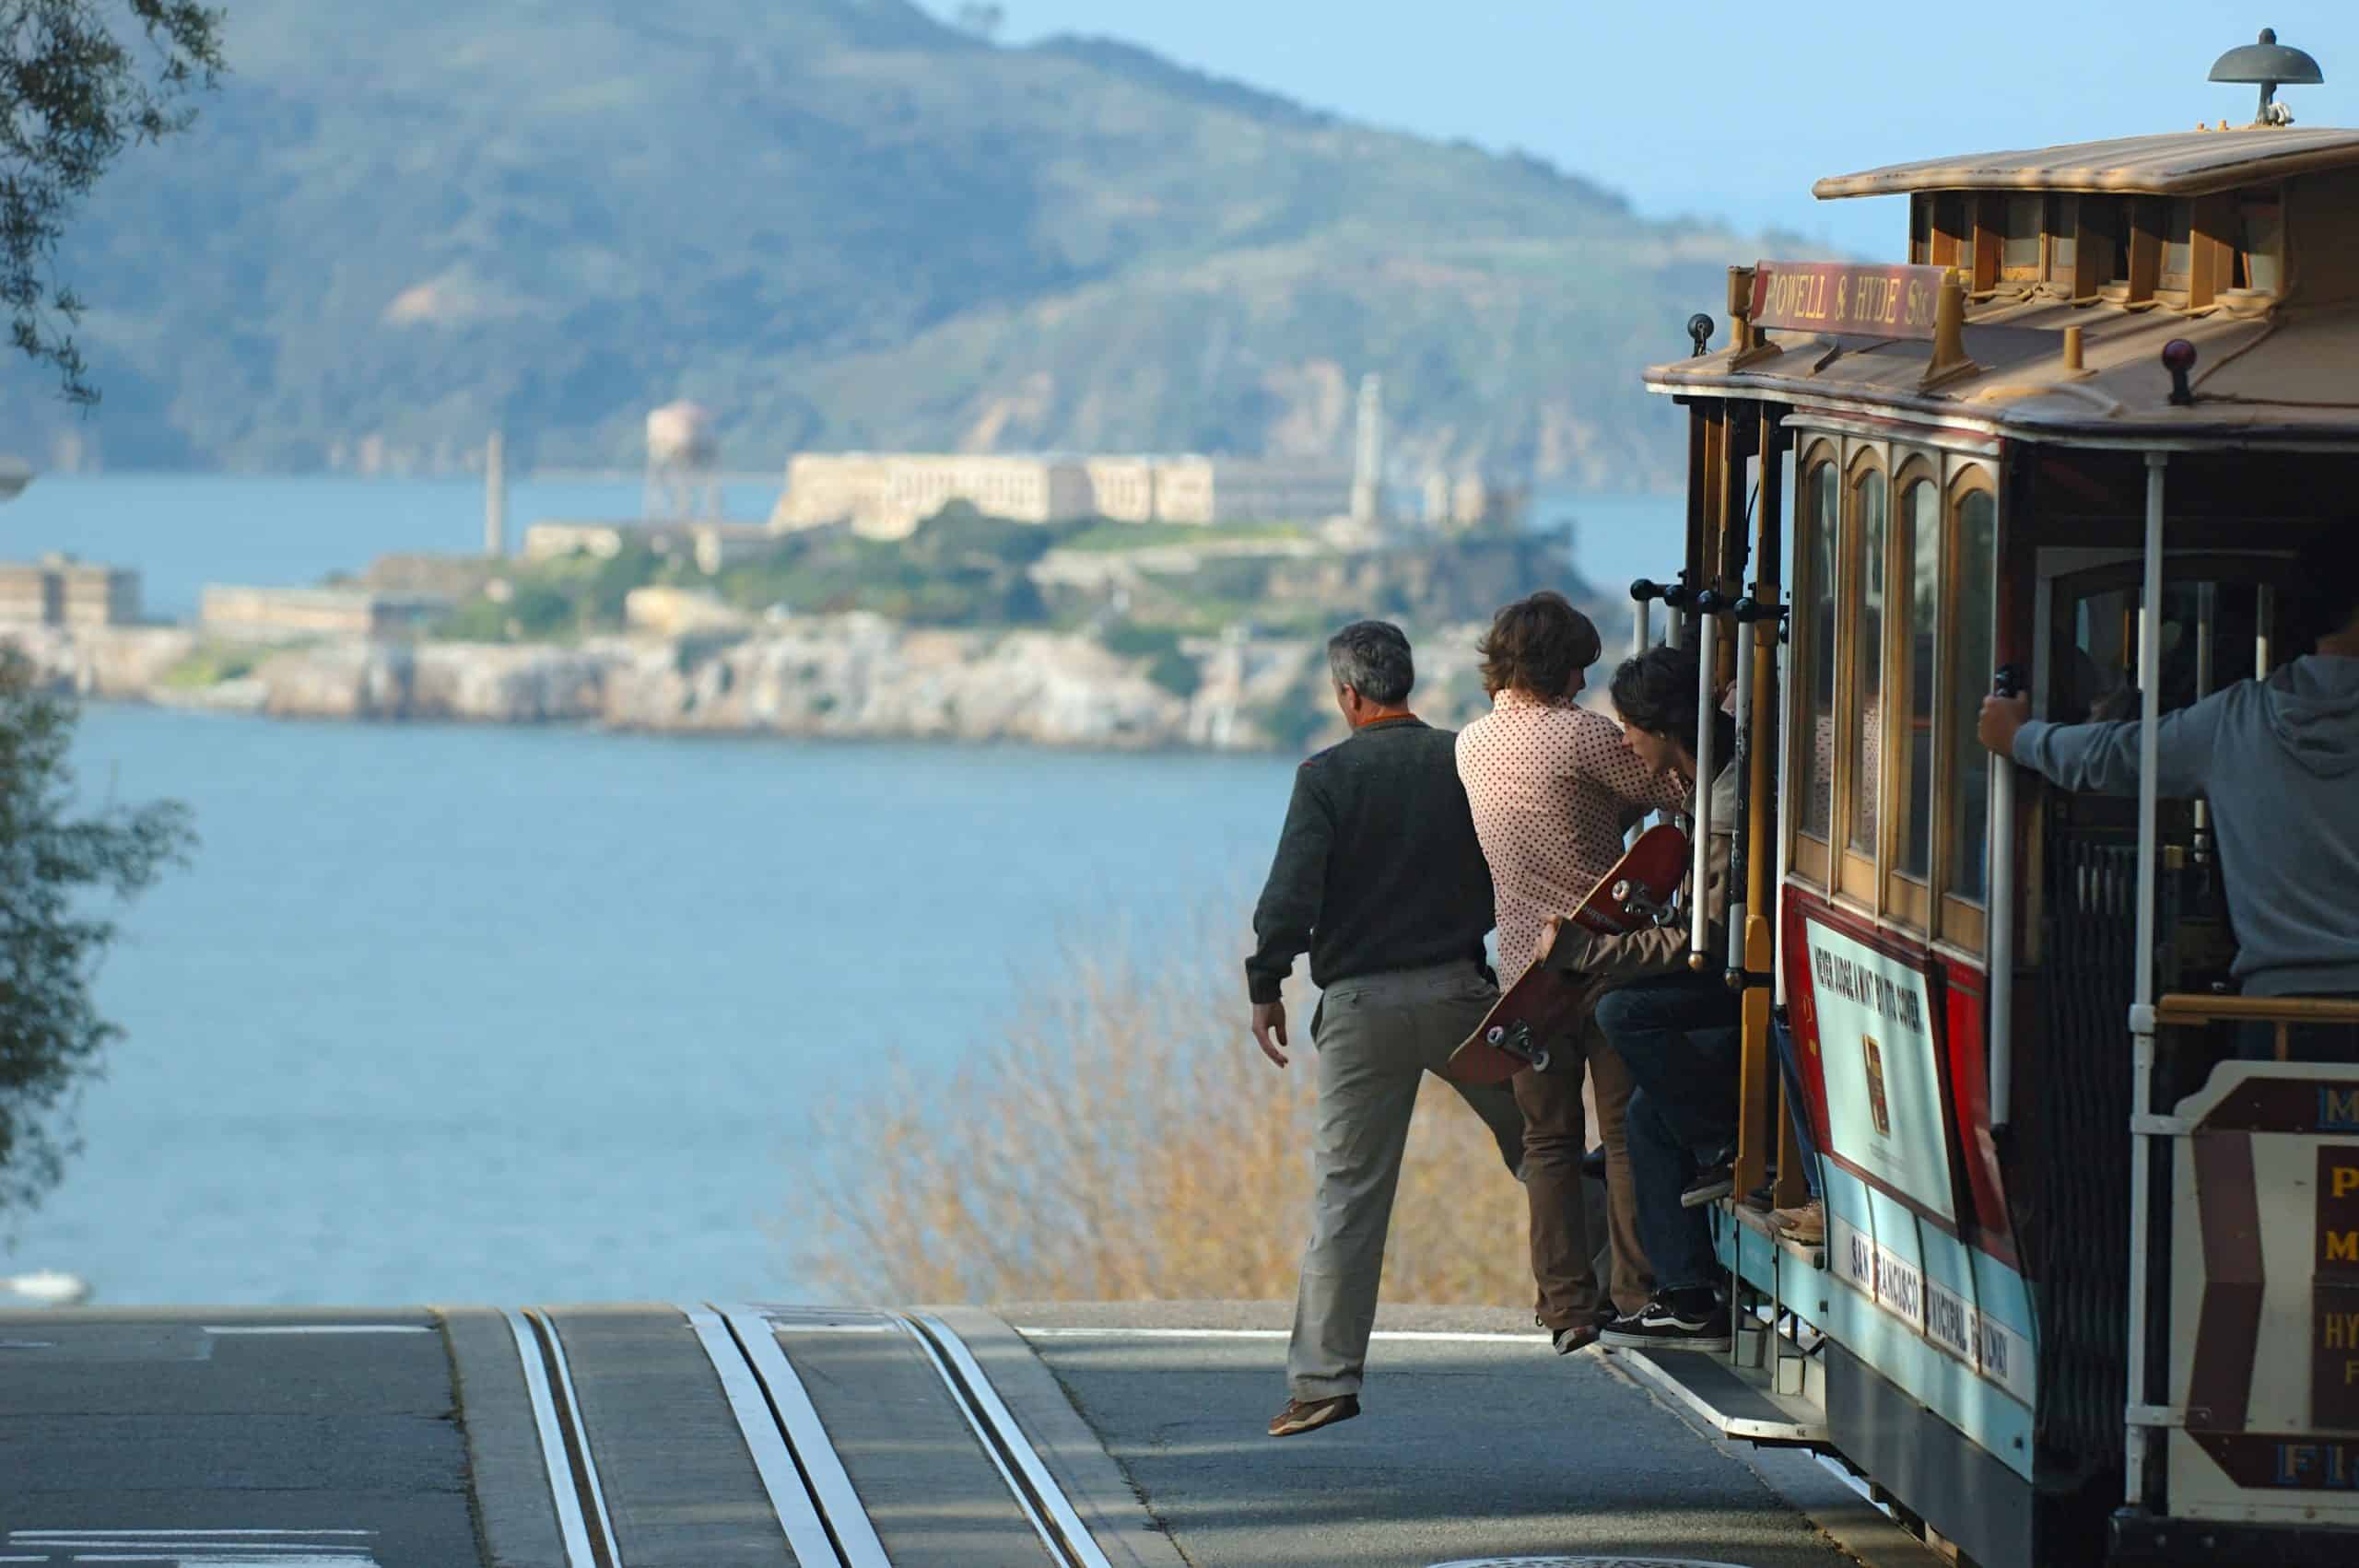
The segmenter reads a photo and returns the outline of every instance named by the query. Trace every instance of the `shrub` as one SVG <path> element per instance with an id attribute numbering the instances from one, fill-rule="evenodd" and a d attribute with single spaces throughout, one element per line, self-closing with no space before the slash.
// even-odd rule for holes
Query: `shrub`
<path id="1" fill-rule="evenodd" d="M 1307 998 L 1290 998 L 1293 1065 L 1275 1071 L 1251 1044 L 1233 941 L 1208 930 L 1197 940 L 1144 953 L 1077 939 L 998 1038 L 982 1045 L 945 1079 L 910 1074 L 820 1107 L 814 1125 L 833 1130 L 811 1211 L 816 1235 L 800 1271 L 850 1296 L 912 1302 L 1290 1298 L 1308 1226 L 1314 1072 Z M 1392 1222 L 1383 1288 L 1387 1300 L 1457 1305 L 1520 1303 L 1531 1299 L 1522 1191 L 1502 1168 L 1489 1133 L 1447 1086 L 1429 1077 L 1420 1101 Z"/>

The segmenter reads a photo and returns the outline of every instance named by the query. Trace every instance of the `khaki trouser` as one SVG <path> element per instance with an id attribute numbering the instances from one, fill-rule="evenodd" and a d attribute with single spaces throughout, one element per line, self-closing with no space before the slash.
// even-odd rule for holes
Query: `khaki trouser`
<path id="1" fill-rule="evenodd" d="M 1441 1068 L 1497 999 L 1497 989 L 1471 961 L 1353 978 L 1328 988 L 1313 1022 L 1318 1082 L 1312 1230 L 1302 1266 L 1288 1363 L 1291 1397 L 1308 1401 L 1357 1392 L 1361 1383 L 1376 1309 L 1385 1244 L 1405 1142 L 1423 1075 Z M 1518 1172 L 1522 1161 L 1523 1119 L 1507 1088 L 1452 1085 L 1490 1128 L 1509 1173 Z"/>
<path id="2" fill-rule="evenodd" d="M 1593 1320 L 1603 1305 L 1595 1260 L 1602 1238 L 1612 1255 L 1607 1284 L 1613 1306 L 1625 1313 L 1643 1308 L 1652 1285 L 1639 1235 L 1624 1137 L 1624 1117 L 1634 1086 L 1625 1069 L 1590 1019 L 1577 1037 L 1555 1047 L 1550 1071 L 1524 1070 L 1512 1079 L 1514 1096 L 1525 1120 L 1524 1179 L 1531 1211 L 1530 1240 L 1540 1320 L 1553 1331 Z M 1600 1137 L 1607 1151 L 1606 1199 L 1600 1216 L 1592 1186 L 1582 1179 L 1579 1164 L 1587 1148 L 1582 1083 L 1584 1066 L 1593 1094 Z M 1601 1216 L 1606 1235 L 1597 1235 Z"/>

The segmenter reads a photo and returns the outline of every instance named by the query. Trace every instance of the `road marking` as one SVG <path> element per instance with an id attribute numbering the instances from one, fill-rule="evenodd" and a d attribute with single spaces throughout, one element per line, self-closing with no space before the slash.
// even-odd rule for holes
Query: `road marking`
<path id="1" fill-rule="evenodd" d="M 271 1325 L 203 1326 L 203 1333 L 218 1336 L 316 1335 L 410 1333 L 431 1333 L 437 1331 L 433 1326 L 404 1324 L 325 1324 L 322 1325 Z"/>
<path id="2" fill-rule="evenodd" d="M 511 1308 L 504 1310 L 516 1343 L 542 1448 L 545 1469 L 559 1527 L 569 1568 L 596 1568 L 596 1561 L 556 1410 L 545 1363 L 534 1328 L 522 1313 Z"/>
<path id="3" fill-rule="evenodd" d="M 1034 1502 L 1049 1515 L 1049 1527 L 1039 1530 L 1048 1545 L 1078 1568 L 1111 1568 L 1111 1564 L 964 1340 L 939 1317 L 921 1313 L 900 1315 L 912 1336 L 936 1363 L 958 1404 L 998 1466 L 1002 1451 L 1023 1475 L 1023 1486 L 1009 1477 L 1010 1487 L 1037 1523 Z"/>
<path id="4" fill-rule="evenodd" d="M 1074 1339 L 1098 1338 L 1289 1340 L 1290 1329 L 1177 1328 L 1067 1328 L 1018 1326 L 1015 1331 L 1027 1338 Z M 1548 1336 L 1541 1333 L 1511 1333 L 1379 1330 L 1371 1335 L 1373 1340 L 1397 1342 L 1548 1344 Z"/>
<path id="5" fill-rule="evenodd" d="M 376 1534 L 367 1529 L 197 1529 L 129 1528 L 16 1529 L 9 1532 L 4 1544 L 16 1550 L 0 1557 L 0 1563 L 167 1563 L 178 1568 L 379 1568 L 370 1547 L 356 1542 Z M 26 1548 L 40 1550 L 40 1556 L 17 1555 Z"/>
<path id="6" fill-rule="evenodd" d="M 827 1520 L 846 1561 L 855 1568 L 886 1563 L 887 1559 L 863 1505 L 801 1379 L 780 1348 L 769 1323 L 757 1312 L 746 1308 L 716 1306 L 745 1352 L 796 1454 L 811 1491 Z"/>
<path id="7" fill-rule="evenodd" d="M 681 1305 L 682 1310 L 714 1369 L 769 1499 L 798 1563 L 817 1564 L 839 1561 L 829 1536 L 760 1384 L 721 1316 L 709 1308 Z"/>

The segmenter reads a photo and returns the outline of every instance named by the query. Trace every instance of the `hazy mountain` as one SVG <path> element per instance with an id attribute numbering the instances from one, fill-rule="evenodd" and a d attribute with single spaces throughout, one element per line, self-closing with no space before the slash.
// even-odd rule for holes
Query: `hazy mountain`
<path id="1" fill-rule="evenodd" d="M 56 430 L 96 434 L 109 465 L 354 466 L 370 445 L 396 467 L 455 467 L 496 424 L 523 462 L 636 462 L 644 411 L 683 394 L 717 411 L 730 466 L 769 469 L 797 447 L 1166 448 L 1346 456 L 1356 377 L 1383 374 L 1400 480 L 1438 461 L 1611 486 L 1669 482 L 1684 468 L 1670 412 L 1635 389 L 1638 366 L 1684 351 L 1684 316 L 1719 306 L 1725 263 L 1755 253 L 1755 240 L 1637 218 L 1622 196 L 1541 164 L 1354 125 L 1105 40 L 1000 49 L 941 25 L 902 0 L 229 0 L 231 76 L 190 135 L 126 157 L 76 222 L 60 267 L 94 306 L 82 334 L 106 400 L 91 422 L 56 406 L 36 371 L 6 372 L 0 440 L 45 456 Z"/>

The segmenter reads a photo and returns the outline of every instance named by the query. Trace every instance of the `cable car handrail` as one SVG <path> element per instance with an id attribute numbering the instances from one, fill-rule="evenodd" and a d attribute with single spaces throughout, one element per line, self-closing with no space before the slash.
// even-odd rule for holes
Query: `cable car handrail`
<path id="1" fill-rule="evenodd" d="M 2154 1007 L 2156 1024 L 2177 1027 L 2197 1026 L 2215 1022 L 2266 1022 L 2349 1024 L 2359 1024 L 2359 1001 L 2302 997 L 2267 998 L 2175 992 L 2157 997 Z"/>

